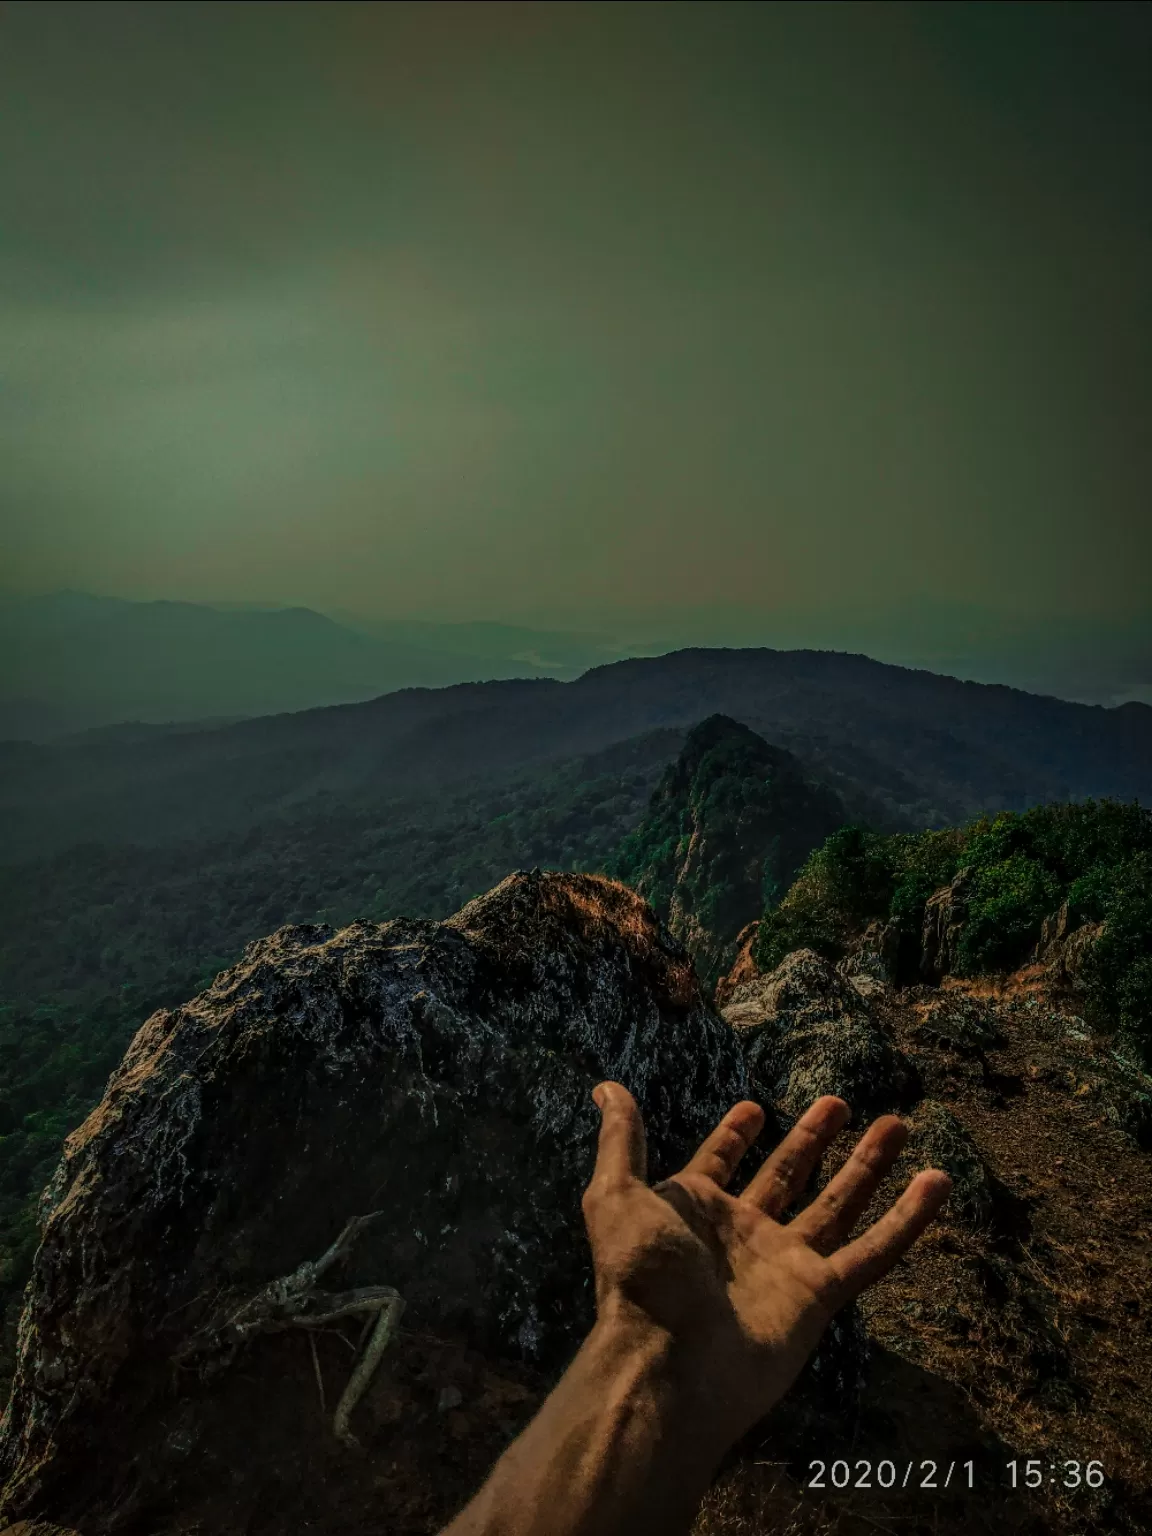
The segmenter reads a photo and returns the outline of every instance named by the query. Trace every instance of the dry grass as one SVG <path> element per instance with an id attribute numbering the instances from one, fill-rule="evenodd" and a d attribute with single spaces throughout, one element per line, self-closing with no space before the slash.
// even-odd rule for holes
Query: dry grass
<path id="1" fill-rule="evenodd" d="M 998 1012 L 1006 1043 L 980 1060 L 927 1046 L 916 1030 L 923 1010 L 917 998 L 896 999 L 887 1021 L 925 1076 L 926 1089 L 964 1123 L 997 1183 L 997 1215 L 984 1231 L 945 1220 L 861 1304 L 875 1359 L 862 1422 L 851 1442 L 825 1448 L 829 1459 L 975 1461 L 977 1487 L 960 1497 L 856 1490 L 818 1495 L 804 1490 L 804 1467 L 736 1466 L 719 1481 L 700 1516 L 694 1536 L 750 1536 L 773 1532 L 950 1536 L 962 1532 L 1092 1535 L 1152 1532 L 1152 1160 L 1117 1131 L 1086 1084 L 1098 1042 L 1069 1040 L 1060 1015 L 1072 1001 L 1047 995 L 1040 975 L 1027 972 L 1003 982 L 955 983 L 945 990 L 975 998 Z M 1104 1463 L 1104 1489 L 1067 1491 L 1047 1482 L 1049 1466 L 1070 1459 Z M 1006 1462 L 1040 1459 L 1046 1484 L 1035 1493 L 1009 1485 Z M 828 1161 L 833 1170 L 851 1150 L 846 1137 Z M 878 1196 L 872 1214 L 897 1193 L 891 1180 Z"/>

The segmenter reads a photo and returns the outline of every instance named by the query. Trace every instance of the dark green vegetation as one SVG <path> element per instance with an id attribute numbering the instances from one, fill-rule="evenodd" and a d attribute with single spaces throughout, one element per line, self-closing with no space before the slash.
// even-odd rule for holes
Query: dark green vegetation
<path id="1" fill-rule="evenodd" d="M 847 818 L 838 795 L 810 778 L 798 760 L 725 715 L 713 715 L 692 730 L 677 761 L 666 768 L 643 821 L 625 840 L 606 870 L 644 895 L 693 955 L 702 982 L 710 988 L 730 963 L 732 944 L 743 927 L 783 897 L 807 855 Z"/>
<path id="2" fill-rule="evenodd" d="M 394 796 L 452 790 L 480 774 L 504 775 L 586 755 L 659 728 L 686 730 L 713 713 L 725 713 L 796 756 L 844 799 L 852 819 L 889 831 L 958 824 L 982 813 L 1091 796 L 1152 801 L 1152 709 L 1138 704 L 1107 710 L 931 675 L 835 653 L 752 650 L 696 650 L 602 666 L 572 682 L 508 680 L 434 690 L 409 689 L 364 703 L 256 719 L 221 728 L 176 733 L 156 727 L 116 728 L 53 744 L 0 743 L 0 843 L 9 861 L 39 857 L 82 842 L 147 843 L 241 834 L 266 818 L 302 810 L 377 806 Z"/>
<path id="3" fill-rule="evenodd" d="M 1147 1063 L 1152 1064 L 1152 812 L 1135 804 L 1093 800 L 1082 804 L 1051 805 L 980 819 L 960 829 L 884 836 L 854 826 L 835 833 L 810 859 L 784 900 L 766 913 L 756 940 L 755 959 L 762 969 L 771 969 L 788 953 L 803 945 L 836 959 L 871 918 L 894 922 L 901 935 L 901 955 L 918 958 L 927 897 L 964 871 L 965 914 L 957 943 L 955 969 L 961 976 L 1004 971 L 1025 963 L 1040 940 L 1042 923 L 1066 903 L 1070 929 L 1092 922 L 1106 925 L 1084 961 L 1088 1004 L 1095 1023 L 1114 1032 Z"/>
<path id="4" fill-rule="evenodd" d="M 498 785 L 471 786 L 443 799 L 395 798 L 372 809 L 324 814 L 314 810 L 258 825 L 240 838 L 115 849 L 83 844 L 50 859 L 9 869 L 0 894 L 0 1306 L 7 1309 L 0 1378 L 11 1368 L 17 1305 L 36 1241 L 32 1200 L 52 1172 L 63 1136 L 85 1117 L 139 1024 L 157 1008 L 185 1001 L 240 956 L 246 944 L 289 922 L 408 916 L 445 917 L 519 867 L 598 868 L 640 816 L 661 770 L 682 743 L 678 733 L 659 732 L 596 755 Z"/>

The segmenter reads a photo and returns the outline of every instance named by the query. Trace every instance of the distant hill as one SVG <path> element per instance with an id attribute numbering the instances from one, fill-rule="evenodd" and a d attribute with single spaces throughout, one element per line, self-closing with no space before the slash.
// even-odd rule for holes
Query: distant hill
<path id="1" fill-rule="evenodd" d="M 838 653 L 700 649 L 625 661 L 592 670 L 574 681 L 506 680 L 431 689 L 407 689 L 367 702 L 279 715 L 196 732 L 157 732 L 126 739 L 116 732 L 46 744 L 0 743 L 0 843 L 8 860 L 32 857 L 82 841 L 157 843 L 170 839 L 234 834 L 269 817 L 314 808 L 370 806 L 391 795 L 438 794 L 447 787 L 587 754 L 657 729 L 684 730 L 720 711 L 794 754 L 842 796 L 853 819 L 894 830 L 957 823 L 985 810 L 1018 809 L 1041 802 L 1103 796 L 1152 802 L 1152 708 L 1134 703 L 1108 709 L 1031 695 L 1001 686 L 967 683 Z"/>
<path id="2" fill-rule="evenodd" d="M 532 642 L 518 636 L 482 646 L 464 625 L 458 653 L 450 650 L 451 626 L 408 627 L 378 636 L 358 632 L 308 608 L 232 609 L 185 602 L 137 602 L 63 591 L 51 596 L 0 601 L 0 738 L 46 740 L 79 730 L 122 721 L 160 722 L 261 715 L 371 698 L 407 686 L 442 686 L 463 681 L 556 674 L 557 667 L 536 665 L 528 656 Z"/>
<path id="3" fill-rule="evenodd" d="M 331 616 L 353 630 L 381 640 L 454 655 L 527 663 L 550 675 L 568 679 L 589 668 L 637 654 L 649 655 L 673 648 L 669 646 L 628 646 L 610 636 L 589 632 L 542 630 L 487 621 L 445 623 L 411 620 L 365 620 L 355 615 L 335 612 Z"/>
<path id="4" fill-rule="evenodd" d="M 713 715 L 691 730 L 676 761 L 666 768 L 641 822 L 627 837 L 605 870 L 643 895 L 692 954 L 701 983 L 710 989 L 731 963 L 733 944 L 741 930 L 784 896 L 807 856 L 847 819 L 845 808 L 838 795 L 810 777 L 796 758 L 725 715 Z"/>

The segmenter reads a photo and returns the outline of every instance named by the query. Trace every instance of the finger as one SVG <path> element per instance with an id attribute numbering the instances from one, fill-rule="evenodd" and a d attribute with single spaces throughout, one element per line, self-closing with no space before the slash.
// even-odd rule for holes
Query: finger
<path id="1" fill-rule="evenodd" d="M 646 1181 L 647 1160 L 645 1131 L 639 1110 L 630 1092 L 620 1084 L 610 1081 L 599 1084 L 593 1091 L 593 1098 L 602 1115 L 593 1181 L 605 1188 L 619 1188 L 634 1180 Z"/>
<path id="2" fill-rule="evenodd" d="M 750 1101 L 742 1101 L 727 1113 L 716 1129 L 707 1137 L 683 1171 L 706 1176 L 721 1187 L 726 1186 L 744 1154 L 754 1141 L 763 1127 L 765 1116 L 760 1106 Z"/>
<path id="3" fill-rule="evenodd" d="M 792 1224 L 800 1235 L 821 1253 L 829 1253 L 847 1238 L 857 1220 L 866 1209 L 879 1183 L 895 1162 L 908 1137 L 908 1129 L 897 1116 L 884 1116 L 877 1120 L 864 1135 L 843 1167 L 814 1201 L 794 1219 Z"/>
<path id="4" fill-rule="evenodd" d="M 813 1103 L 767 1160 L 749 1184 L 742 1197 L 770 1216 L 779 1216 L 802 1192 L 813 1169 L 819 1162 L 828 1146 L 849 1121 L 851 1112 L 845 1101 L 833 1096 L 823 1096 Z"/>
<path id="5" fill-rule="evenodd" d="M 838 1296 L 835 1304 L 840 1305 L 856 1296 L 888 1272 L 939 1213 L 948 1198 L 952 1185 L 949 1176 L 940 1170 L 927 1170 L 916 1175 L 894 1206 L 879 1220 L 857 1239 L 831 1256 L 828 1262 L 834 1274 Z"/>

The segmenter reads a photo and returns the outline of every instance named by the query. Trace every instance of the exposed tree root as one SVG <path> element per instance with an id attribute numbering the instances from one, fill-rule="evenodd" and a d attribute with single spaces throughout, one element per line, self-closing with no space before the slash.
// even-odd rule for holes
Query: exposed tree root
<path id="1" fill-rule="evenodd" d="M 230 1358 L 237 1347 L 257 1335 L 299 1329 L 308 1330 L 322 1412 L 327 1413 L 326 1398 L 315 1347 L 315 1332 L 352 1317 L 365 1318 L 360 1338 L 363 1353 L 345 1337 L 345 1341 L 359 1356 L 333 1416 L 333 1433 L 350 1448 L 359 1446 L 349 1426 L 350 1416 L 370 1384 L 382 1356 L 393 1337 L 406 1303 L 392 1286 L 364 1286 L 336 1293 L 318 1289 L 317 1280 L 348 1255 L 358 1234 L 383 1213 L 375 1212 L 350 1220 L 331 1246 L 317 1261 L 306 1261 L 289 1275 L 270 1282 L 222 1322 L 200 1332 L 188 1353 L 223 1355 Z"/>

